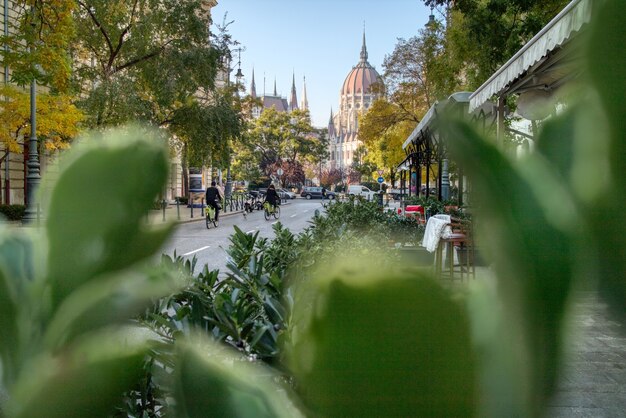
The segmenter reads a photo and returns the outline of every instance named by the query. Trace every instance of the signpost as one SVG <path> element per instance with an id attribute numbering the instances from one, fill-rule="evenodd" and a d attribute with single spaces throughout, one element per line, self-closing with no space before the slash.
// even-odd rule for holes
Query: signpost
<path id="1" fill-rule="evenodd" d="M 377 181 L 380 185 L 381 184 L 384 182 L 384 178 L 381 176 L 382 177 L 378 177 Z"/>

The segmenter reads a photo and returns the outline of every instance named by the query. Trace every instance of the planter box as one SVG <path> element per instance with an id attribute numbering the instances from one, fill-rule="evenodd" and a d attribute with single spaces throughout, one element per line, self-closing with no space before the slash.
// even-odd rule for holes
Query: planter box
<path id="1" fill-rule="evenodd" d="M 456 250 L 458 259 L 458 263 L 465 266 L 467 257 L 470 257 L 469 264 L 476 266 L 488 266 L 488 263 L 483 258 L 479 247 L 474 249 L 473 260 L 472 257 L 472 253 L 465 247 L 456 247 Z"/>
<path id="2" fill-rule="evenodd" d="M 431 253 L 427 251 L 424 247 L 417 246 L 415 247 L 401 247 L 397 249 L 401 262 L 409 266 L 415 266 L 432 267 L 434 263 L 435 253 Z"/>

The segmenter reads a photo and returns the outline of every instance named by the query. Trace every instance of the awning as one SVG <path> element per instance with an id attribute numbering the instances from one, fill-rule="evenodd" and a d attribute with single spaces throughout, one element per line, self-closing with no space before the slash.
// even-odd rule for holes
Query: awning
<path id="1" fill-rule="evenodd" d="M 529 41 L 508 61 L 501 67 L 480 87 L 470 96 L 469 113 L 473 111 L 491 99 L 493 95 L 499 94 L 525 72 L 556 48 L 565 44 L 591 19 L 592 0 L 573 0 L 535 36 Z"/>
<path id="2" fill-rule="evenodd" d="M 439 102 L 435 102 L 430 108 L 416 127 L 413 131 L 405 141 L 402 146 L 403 150 L 414 140 L 418 137 L 420 132 L 427 127 L 435 115 L 436 113 L 436 107 Z"/>
<path id="3" fill-rule="evenodd" d="M 413 141 L 419 136 L 420 131 L 426 130 L 434 122 L 434 118 L 440 109 L 444 109 L 450 105 L 467 103 L 471 94 L 470 92 L 455 92 L 446 99 L 440 102 L 438 101 L 434 103 L 424 116 L 420 122 L 402 145 L 403 151 Z"/>

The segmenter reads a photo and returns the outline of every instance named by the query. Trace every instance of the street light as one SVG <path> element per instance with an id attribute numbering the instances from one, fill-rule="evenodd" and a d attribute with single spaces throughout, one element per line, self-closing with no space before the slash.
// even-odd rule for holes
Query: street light
<path id="1" fill-rule="evenodd" d="M 244 75 L 243 74 L 240 67 L 241 63 L 241 52 L 242 48 L 240 47 L 235 50 L 238 52 L 238 69 L 235 75 L 237 95 L 239 96 L 239 91 L 242 79 Z M 229 154 L 229 160 L 227 170 L 227 178 L 225 190 L 225 197 L 230 197 L 232 193 L 232 184 L 230 156 Z"/>
<path id="2" fill-rule="evenodd" d="M 27 165 L 28 170 L 26 182 L 27 191 L 26 202 L 26 210 L 23 219 L 23 223 L 28 224 L 38 219 L 38 211 L 34 202 L 36 191 L 38 188 L 41 180 L 40 171 L 40 165 L 38 151 L 38 141 L 36 133 L 36 79 L 32 79 L 30 89 L 30 117 L 31 131 L 28 148 L 29 155 Z M 35 10 L 33 5 L 31 11 L 34 17 Z"/>

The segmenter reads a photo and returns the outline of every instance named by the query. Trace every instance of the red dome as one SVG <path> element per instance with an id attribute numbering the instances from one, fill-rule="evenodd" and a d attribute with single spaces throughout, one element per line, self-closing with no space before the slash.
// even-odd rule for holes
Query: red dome
<path id="1" fill-rule="evenodd" d="M 342 95 L 369 94 L 370 93 L 371 85 L 379 81 L 380 77 L 376 70 L 368 63 L 362 61 L 355 67 L 351 71 L 345 79 L 341 92 Z"/>

